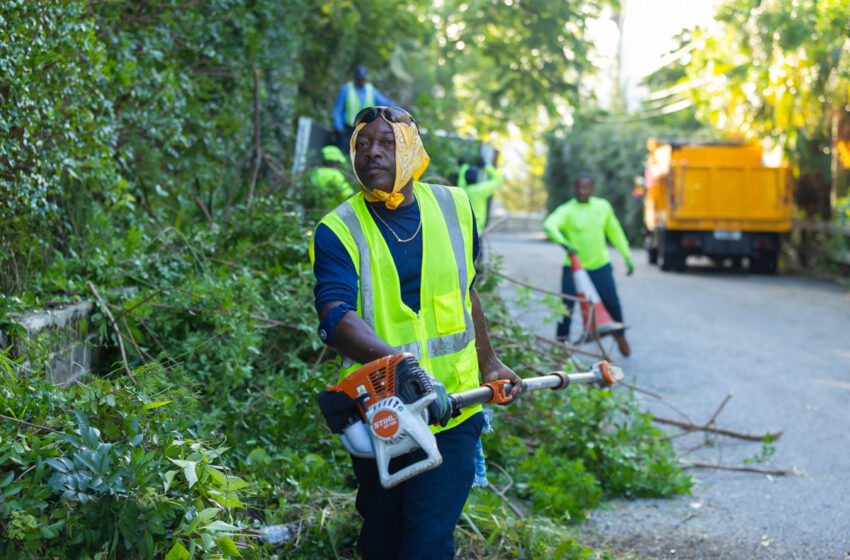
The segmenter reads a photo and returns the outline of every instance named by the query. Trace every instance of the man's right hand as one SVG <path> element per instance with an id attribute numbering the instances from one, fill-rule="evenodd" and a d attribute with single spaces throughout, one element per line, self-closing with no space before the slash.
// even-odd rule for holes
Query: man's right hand
<path id="1" fill-rule="evenodd" d="M 453 408 L 444 385 L 431 375 L 430 380 L 433 389 L 437 395 L 435 399 L 429 404 L 427 409 L 428 413 L 428 423 L 432 425 L 438 425 L 444 428 L 451 418 Z"/>
<path id="2" fill-rule="evenodd" d="M 577 252 L 570 244 L 566 243 L 562 243 L 562 245 L 569 254 L 576 254 Z"/>

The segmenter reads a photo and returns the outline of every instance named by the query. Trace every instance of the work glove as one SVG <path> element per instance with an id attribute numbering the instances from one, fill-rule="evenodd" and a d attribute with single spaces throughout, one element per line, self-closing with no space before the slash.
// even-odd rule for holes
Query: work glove
<path id="1" fill-rule="evenodd" d="M 624 260 L 626 265 L 627 271 L 627 276 L 629 276 L 633 274 L 634 270 L 634 263 L 632 259 L 628 258 Z"/>
<path id="2" fill-rule="evenodd" d="M 434 377 L 429 376 L 432 388 L 437 396 L 428 406 L 428 423 L 432 425 L 438 425 L 444 428 L 452 417 L 453 407 L 444 385 Z"/>

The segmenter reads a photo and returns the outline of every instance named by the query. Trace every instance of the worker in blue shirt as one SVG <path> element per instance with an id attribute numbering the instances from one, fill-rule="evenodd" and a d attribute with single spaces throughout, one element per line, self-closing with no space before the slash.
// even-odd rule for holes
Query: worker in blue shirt
<path id="1" fill-rule="evenodd" d="M 368 81 L 369 76 L 368 69 L 363 65 L 359 65 L 354 69 L 353 80 L 342 85 L 336 98 L 332 113 L 334 131 L 336 136 L 336 141 L 343 153 L 349 153 L 349 140 L 354 130 L 353 125 L 354 118 L 364 107 L 379 106 L 397 106 L 397 104 L 390 100 Z"/>

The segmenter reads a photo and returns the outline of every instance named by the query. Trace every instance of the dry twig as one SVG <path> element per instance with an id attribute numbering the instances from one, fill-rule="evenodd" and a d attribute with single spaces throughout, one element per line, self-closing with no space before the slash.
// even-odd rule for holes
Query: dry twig
<path id="1" fill-rule="evenodd" d="M 127 362 L 126 354 L 122 339 L 122 334 L 115 321 L 109 308 L 100 296 L 91 281 L 87 281 L 87 286 L 104 311 L 115 335 L 122 359 L 125 372 L 134 385 L 138 385 L 132 374 Z"/>
<path id="2" fill-rule="evenodd" d="M 254 89 L 253 94 L 254 133 L 253 150 L 254 160 L 246 207 L 250 209 L 260 167 L 263 160 L 263 155 L 260 140 L 260 118 L 259 95 L 259 82 L 260 74 L 258 69 L 254 69 L 253 74 Z"/>
<path id="3" fill-rule="evenodd" d="M 801 476 L 804 474 L 796 470 L 774 469 L 767 469 L 745 466 L 734 466 L 711 463 L 699 462 L 688 462 L 682 465 L 683 469 L 700 468 L 713 469 L 733 471 L 748 472 L 773 475 L 792 475 Z"/>
<path id="4" fill-rule="evenodd" d="M 508 281 L 528 288 L 539 292 L 555 296 L 575 302 L 583 302 L 587 303 L 590 301 L 585 298 L 581 298 L 562 293 L 541 288 L 514 278 L 488 267 L 485 267 L 485 271 L 493 274 Z"/>
<path id="5" fill-rule="evenodd" d="M 710 427 L 714 422 L 719 414 L 731 398 L 733 394 L 730 392 L 724 399 L 717 409 L 705 425 Z"/>
<path id="6" fill-rule="evenodd" d="M 209 223 L 216 222 L 208 209 L 199 196 L 195 196 L 194 199 L 196 203 L 202 211 Z"/>
<path id="7" fill-rule="evenodd" d="M 12 417 L 0 414 L 0 418 L 1 418 L 32 427 L 35 428 L 48 431 L 59 434 L 62 434 L 63 432 L 55 430 L 51 428 L 41 425 L 32 423 Z"/>

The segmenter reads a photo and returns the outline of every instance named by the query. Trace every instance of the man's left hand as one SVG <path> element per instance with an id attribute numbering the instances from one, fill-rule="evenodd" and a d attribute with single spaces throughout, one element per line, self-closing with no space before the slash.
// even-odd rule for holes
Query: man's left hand
<path id="1" fill-rule="evenodd" d="M 628 257 L 625 261 L 628 276 L 632 275 L 634 271 L 634 263 L 632 259 Z"/>
<path id="2" fill-rule="evenodd" d="M 480 364 L 481 375 L 484 383 L 499 380 L 508 380 L 513 386 L 509 395 L 512 399 L 519 395 L 522 384 L 522 379 L 514 372 L 509 368 L 503 364 L 500 360 L 496 359 L 492 364 Z"/>

